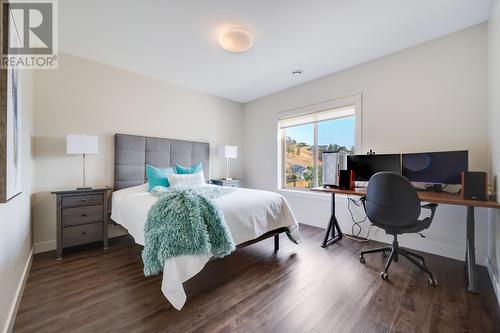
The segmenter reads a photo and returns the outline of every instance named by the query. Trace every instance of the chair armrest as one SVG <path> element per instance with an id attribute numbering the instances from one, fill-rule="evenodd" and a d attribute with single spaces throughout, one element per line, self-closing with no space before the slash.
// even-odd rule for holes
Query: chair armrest
<path id="1" fill-rule="evenodd" d="M 423 205 L 420 207 L 422 208 L 431 210 L 431 214 L 430 218 L 431 222 L 433 219 L 438 206 L 439 205 L 434 203 L 431 203 Z"/>

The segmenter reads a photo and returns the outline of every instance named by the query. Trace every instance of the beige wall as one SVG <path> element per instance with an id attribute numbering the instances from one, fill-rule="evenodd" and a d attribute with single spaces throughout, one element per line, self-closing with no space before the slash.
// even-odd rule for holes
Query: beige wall
<path id="1" fill-rule="evenodd" d="M 252 187 L 269 190 L 277 190 L 277 113 L 320 102 L 358 94 L 362 94 L 362 153 L 372 149 L 378 153 L 404 152 L 466 149 L 470 150 L 470 167 L 474 170 L 488 170 L 487 73 L 487 43 L 486 24 L 481 24 L 367 63 L 282 91 L 246 104 L 244 115 L 245 182 Z M 463 208 L 443 205 L 438 210 L 435 222 L 424 239 L 411 235 L 403 237 L 402 242 L 407 246 L 463 260 L 465 236 L 465 217 Z M 301 222 L 324 227 L 328 221 L 329 209 L 329 198 L 283 191 Z M 477 242 L 478 262 L 485 264 L 487 235 L 487 210 L 477 209 Z M 352 223 L 344 201 L 339 200 L 337 209 L 343 229 L 349 232 Z M 377 239 L 386 239 L 384 234 L 377 235 Z"/>
<path id="2" fill-rule="evenodd" d="M 1 227 L 0 238 L 0 332 L 6 330 L 12 313 L 26 266 L 29 261 L 32 248 L 30 202 L 33 171 L 31 145 L 31 137 L 33 125 L 33 77 L 31 71 L 21 70 L 21 110 L 22 142 L 21 146 L 22 154 L 22 193 L 4 204 L 0 204 L 0 223 Z"/>
<path id="3" fill-rule="evenodd" d="M 500 202 L 499 190 L 500 166 L 500 1 L 493 0 L 490 18 L 488 25 L 489 75 L 488 87 L 489 87 L 488 101 L 489 113 L 489 138 L 491 161 L 491 170 L 492 178 L 495 182 L 494 187 L 496 190 L 497 198 Z M 490 271 L 493 276 L 493 281 L 500 303 L 500 276 L 499 272 L 500 264 L 500 210 L 491 211 L 490 218 L 489 247 Z"/>
<path id="4" fill-rule="evenodd" d="M 65 155 L 65 135 L 71 133 L 85 133 L 99 136 L 99 154 L 87 158 L 87 180 L 90 185 L 113 185 L 114 142 L 112 137 L 116 133 L 124 133 L 209 142 L 213 150 L 220 144 L 242 145 L 242 105 L 238 103 L 133 73 L 66 54 L 60 54 L 59 69 L 54 71 L 38 71 L 35 76 L 35 95 L 36 109 L 34 123 L 34 157 L 35 173 L 33 203 L 35 250 L 40 251 L 54 249 L 56 233 L 55 206 L 54 198 L 48 191 L 60 188 L 73 188 L 81 184 L 81 157 Z M 222 177 L 225 171 L 225 162 L 211 152 L 211 177 Z M 230 164 L 231 176 L 242 177 L 241 157 Z"/>

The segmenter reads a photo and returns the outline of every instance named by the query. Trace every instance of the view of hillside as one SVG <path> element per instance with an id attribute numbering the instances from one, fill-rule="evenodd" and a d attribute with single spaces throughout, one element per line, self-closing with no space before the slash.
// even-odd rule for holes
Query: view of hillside
<path id="1" fill-rule="evenodd" d="M 285 187 L 309 188 L 322 185 L 322 152 L 337 152 L 341 151 L 352 152 L 354 144 L 355 122 L 355 116 L 346 116 L 348 117 L 337 118 L 321 121 L 317 123 L 308 123 L 291 126 L 284 128 L 285 145 L 284 168 L 286 179 Z M 315 142 L 318 146 L 316 148 L 318 161 L 316 161 L 317 170 L 315 170 L 314 155 L 315 157 Z"/>
<path id="2" fill-rule="evenodd" d="M 309 146 L 304 143 L 298 144 L 287 137 L 286 147 L 285 164 L 287 187 L 295 187 L 308 188 L 312 187 L 312 172 L 314 164 L 314 155 L 312 147 Z"/>
<path id="3" fill-rule="evenodd" d="M 297 143 L 294 139 L 287 137 L 285 145 L 286 152 L 285 159 L 286 185 L 288 187 L 310 188 L 314 186 L 313 182 L 314 166 L 314 147 L 302 142 Z M 344 151 L 351 152 L 346 147 L 335 144 L 318 146 L 318 159 L 317 163 L 318 171 L 318 186 L 322 186 L 322 152 L 333 152 Z"/>

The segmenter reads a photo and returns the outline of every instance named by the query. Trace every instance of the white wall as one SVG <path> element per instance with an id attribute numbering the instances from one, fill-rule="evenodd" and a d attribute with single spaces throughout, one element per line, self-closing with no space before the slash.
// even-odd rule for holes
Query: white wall
<path id="1" fill-rule="evenodd" d="M 494 0 L 492 4 L 490 19 L 488 25 L 488 57 L 489 61 L 488 92 L 488 107 L 489 138 L 491 165 L 491 172 L 494 183 L 494 188 L 497 195 L 497 200 L 500 200 L 498 189 L 500 185 L 499 179 L 500 175 L 500 1 Z M 500 304 L 500 276 L 499 272 L 500 264 L 500 210 L 492 210 L 490 213 L 490 221 L 488 254 L 489 258 L 490 270 L 493 284 L 496 289 L 497 294 Z"/>
<path id="2" fill-rule="evenodd" d="M 277 113 L 351 95 L 362 94 L 362 153 L 372 149 L 378 153 L 468 149 L 470 153 L 470 169 L 488 171 L 487 100 L 487 43 L 486 24 L 482 24 L 334 74 L 282 91 L 246 104 L 244 114 L 244 143 L 245 183 L 251 187 L 277 191 Z M 405 235 L 401 241 L 403 245 L 463 260 L 465 236 L 465 208 L 441 205 L 438 210 L 435 222 L 426 233 L 427 239 L 422 239 L 416 235 Z M 282 191 L 290 202 L 300 222 L 325 227 L 329 217 L 329 197 L 325 195 L 297 193 Z M 487 210 L 477 209 L 476 242 L 479 263 L 485 264 L 487 233 Z M 337 210 L 343 230 L 350 233 L 351 222 L 345 200 L 338 200 Z M 375 239 L 388 240 L 380 231 Z"/>
<path id="3" fill-rule="evenodd" d="M 213 150 L 220 144 L 242 146 L 242 126 L 243 112 L 241 104 L 119 69 L 62 53 L 59 59 L 59 69 L 54 71 L 38 71 L 35 76 L 35 95 L 36 109 L 34 123 L 34 156 L 35 174 L 33 203 L 35 248 L 38 252 L 55 249 L 56 227 L 55 200 L 50 191 L 60 188 L 74 188 L 82 183 L 81 156 L 69 156 L 65 154 L 65 135 L 71 133 L 83 133 L 99 135 L 99 154 L 87 157 L 87 180 L 90 185 L 113 185 L 114 159 L 114 133 L 124 133 L 209 142 Z M 225 175 L 225 161 L 212 154 L 210 170 L 213 178 Z M 242 158 L 230 162 L 231 176 L 242 177 Z"/>
<path id="4" fill-rule="evenodd" d="M 9 324 L 10 318 L 13 313 L 15 304 L 26 267 L 30 259 L 32 247 L 30 201 L 33 169 L 32 162 L 31 139 L 33 120 L 33 77 L 31 71 L 21 70 L 21 113 L 22 141 L 21 145 L 22 157 L 22 178 L 23 185 L 21 194 L 13 198 L 4 204 L 0 204 L 0 223 L 1 227 L 0 238 L 0 332 L 4 332 Z"/>

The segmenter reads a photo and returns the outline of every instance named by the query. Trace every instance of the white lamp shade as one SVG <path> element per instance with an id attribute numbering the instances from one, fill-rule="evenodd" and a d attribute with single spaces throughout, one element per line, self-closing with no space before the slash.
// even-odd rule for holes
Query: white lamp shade
<path id="1" fill-rule="evenodd" d="M 92 155 L 98 154 L 98 137 L 96 136 L 80 134 L 68 134 L 66 142 L 66 154 L 88 154 Z"/>
<path id="2" fill-rule="evenodd" d="M 228 158 L 233 159 L 237 158 L 237 146 L 231 146 L 226 145 L 222 146 L 219 146 L 217 151 L 217 155 L 221 158 Z"/>

